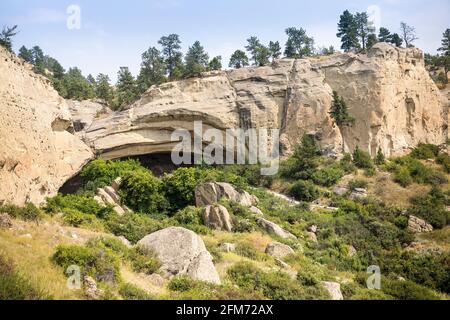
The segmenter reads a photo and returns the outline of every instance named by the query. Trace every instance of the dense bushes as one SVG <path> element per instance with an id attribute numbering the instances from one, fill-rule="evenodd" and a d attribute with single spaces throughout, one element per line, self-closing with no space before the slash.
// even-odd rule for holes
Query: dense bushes
<path id="1" fill-rule="evenodd" d="M 0 212 L 3 213 L 8 213 L 11 217 L 24 220 L 27 221 L 38 221 L 42 219 L 43 215 L 42 211 L 33 204 L 29 202 L 25 207 L 21 207 L 13 205 L 10 205 L 0 206 Z"/>
<path id="2" fill-rule="evenodd" d="M 157 258 L 156 254 L 150 249 L 146 247 L 141 246 L 137 246 L 129 251 L 129 259 L 131 262 L 132 267 L 135 272 L 150 274 L 155 273 L 161 266 L 161 264 Z"/>
<path id="3" fill-rule="evenodd" d="M 370 169 L 374 167 L 374 165 L 369 153 L 362 150 L 357 146 L 354 151 L 353 154 L 353 161 L 356 167 L 357 167 L 361 169 Z"/>
<path id="4" fill-rule="evenodd" d="M 419 161 L 409 156 L 406 156 L 398 158 L 394 158 L 391 163 L 387 165 L 387 169 L 394 173 L 394 181 L 395 181 L 404 187 L 406 187 L 413 182 L 421 184 L 426 184 L 437 185 L 446 183 L 447 179 L 442 173 L 435 170 L 431 168 L 426 166 Z"/>
<path id="5" fill-rule="evenodd" d="M 65 270 L 70 266 L 75 265 L 81 268 L 83 275 L 90 275 L 98 281 L 103 281 L 112 283 L 117 281 L 120 279 L 119 268 L 119 258 L 110 248 L 87 247 L 89 246 L 84 247 L 75 245 L 61 245 L 57 247 L 52 259 L 54 262 Z"/>
<path id="6" fill-rule="evenodd" d="M 411 199 L 412 206 L 408 209 L 408 214 L 413 215 L 426 220 L 429 223 L 435 228 L 442 228 L 450 223 L 450 215 L 446 208 L 448 201 L 447 197 L 441 190 L 434 186 L 431 191 L 426 195 L 422 196 L 418 196 Z"/>
<path id="7" fill-rule="evenodd" d="M 413 158 L 425 160 L 429 159 L 433 159 L 438 156 L 439 152 L 439 147 L 435 145 L 429 144 L 425 144 L 421 143 L 410 153 Z"/>
<path id="8" fill-rule="evenodd" d="M 195 204 L 195 197 L 194 192 L 196 187 L 204 177 L 201 171 L 194 168 L 180 168 L 171 174 L 167 174 L 163 177 L 162 181 L 163 185 L 163 190 L 170 204 L 172 211 L 176 211 L 185 207 L 191 205 Z"/>
<path id="9" fill-rule="evenodd" d="M 233 282 L 240 287 L 250 290 L 253 290 L 262 294 L 269 299 L 278 300 L 293 300 L 316 299 L 325 299 L 329 298 L 324 292 L 313 286 L 307 289 L 301 287 L 299 282 L 291 279 L 288 274 L 281 272 L 264 272 L 254 265 L 252 263 L 237 263 L 226 272 Z"/>
<path id="10" fill-rule="evenodd" d="M 315 184 L 326 187 L 330 187 L 334 185 L 345 175 L 345 171 L 338 165 L 334 165 L 315 171 L 312 175 L 312 180 L 313 180 Z"/>
<path id="11" fill-rule="evenodd" d="M 119 294 L 121 295 L 124 300 L 137 300 L 141 301 L 146 300 L 152 300 L 156 299 L 145 291 L 139 288 L 134 285 L 127 283 L 121 286 L 119 290 Z"/>
<path id="12" fill-rule="evenodd" d="M 319 198 L 320 194 L 320 192 L 316 186 L 312 183 L 308 181 L 299 180 L 291 186 L 290 195 L 300 201 L 310 202 L 315 200 Z"/>
<path id="13" fill-rule="evenodd" d="M 153 215 L 161 212 L 165 212 L 168 208 L 168 203 L 163 194 L 161 181 L 149 171 L 140 171 L 128 172 L 122 175 L 122 182 L 119 193 L 126 205 L 137 212 Z"/>

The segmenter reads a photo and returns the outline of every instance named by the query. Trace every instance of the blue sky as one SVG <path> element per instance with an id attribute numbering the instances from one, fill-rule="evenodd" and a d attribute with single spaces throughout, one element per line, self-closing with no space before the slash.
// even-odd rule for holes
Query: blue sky
<path id="1" fill-rule="evenodd" d="M 436 52 L 445 29 L 449 27 L 450 0 L 317 0 L 313 1 L 293 0 L 276 1 L 272 0 L 132 0 L 82 0 L 78 1 L 54 0 L 0 0 L 0 26 L 18 24 L 20 32 L 15 38 L 14 48 L 16 52 L 21 45 L 30 47 L 36 44 L 40 45 L 46 53 L 58 59 L 64 67 L 79 66 L 85 74 L 107 73 L 115 81 L 119 66 L 128 66 L 135 75 L 139 69 L 141 53 L 151 46 L 157 46 L 158 39 L 163 35 L 178 33 L 183 41 L 184 52 L 194 41 L 199 40 L 211 56 L 222 55 L 226 65 L 232 52 L 237 49 L 243 49 L 249 36 L 256 35 L 266 44 L 271 40 L 279 40 L 283 46 L 286 39 L 284 32 L 286 28 L 292 26 L 305 28 L 315 39 L 317 46 L 340 46 L 339 40 L 336 36 L 336 27 L 340 14 L 346 9 L 353 11 L 366 11 L 370 8 L 380 25 L 397 32 L 401 20 L 416 27 L 419 39 L 415 44 L 427 52 Z M 81 8 L 81 30 L 69 30 L 66 25 L 68 15 L 66 10 L 73 3 Z"/>

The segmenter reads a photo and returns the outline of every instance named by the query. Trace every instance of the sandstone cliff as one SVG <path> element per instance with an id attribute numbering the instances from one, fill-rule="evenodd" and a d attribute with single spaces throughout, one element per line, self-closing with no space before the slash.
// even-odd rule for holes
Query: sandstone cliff
<path id="1" fill-rule="evenodd" d="M 86 132 L 85 141 L 99 154 L 108 159 L 150 153 L 171 151 L 174 144 L 169 140 L 173 129 L 183 128 L 193 130 L 193 120 L 203 120 L 205 130 L 212 127 L 222 130 L 228 128 L 280 128 L 282 149 L 288 155 L 305 133 L 314 135 L 326 153 L 333 155 L 353 150 L 357 145 L 368 150 L 373 156 L 380 147 L 386 155 L 400 155 L 419 142 L 442 144 L 447 139 L 447 121 L 439 92 L 425 69 L 422 51 L 415 49 L 400 49 L 380 42 L 367 55 L 341 54 L 313 59 L 284 59 L 276 61 L 269 66 L 207 73 L 197 78 L 168 83 L 150 88 L 141 99 L 125 111 L 115 113 L 101 120 L 96 120 Z M 333 90 L 337 91 L 347 103 L 350 113 L 357 120 L 352 127 L 337 127 L 329 115 Z"/>
<path id="2" fill-rule="evenodd" d="M 77 173 L 80 169 L 93 155 L 90 149 L 78 138 L 71 134 L 72 128 L 71 116 L 64 100 L 57 93 L 47 79 L 37 75 L 32 71 L 30 66 L 0 47 L 0 203 L 12 203 L 21 205 L 29 201 L 38 204 L 44 201 L 47 196 L 54 195 L 65 181 Z"/>

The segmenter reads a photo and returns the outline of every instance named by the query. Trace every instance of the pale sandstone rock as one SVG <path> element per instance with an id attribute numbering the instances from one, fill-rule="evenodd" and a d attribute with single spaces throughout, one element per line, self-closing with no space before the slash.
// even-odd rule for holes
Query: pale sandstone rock
<path id="1" fill-rule="evenodd" d="M 66 103 L 53 88 L 49 80 L 34 73 L 31 65 L 25 63 L 2 48 L 0 50 L 0 203 L 8 203 L 20 205 L 30 202 L 38 205 L 43 203 L 46 197 L 54 196 L 62 185 L 79 171 L 93 156 L 92 151 L 77 137 L 73 135 L 72 120 Z"/>
<path id="2" fill-rule="evenodd" d="M 323 281 L 322 283 L 321 281 L 322 286 L 326 289 L 329 294 L 331 298 L 331 300 L 344 300 L 341 290 L 341 287 L 339 283 L 333 282 L 327 282 Z"/>
<path id="3" fill-rule="evenodd" d="M 275 243 L 270 243 L 266 248 L 265 253 L 273 257 L 278 259 L 282 259 L 289 255 L 294 253 L 293 249 L 287 245 L 277 242 L 273 242 Z"/>
<path id="4" fill-rule="evenodd" d="M 150 88 L 140 100 L 124 111 L 112 114 L 104 119 L 95 120 L 86 134 L 86 140 L 103 158 L 110 159 L 139 154 L 171 151 L 175 143 L 171 142 L 170 135 L 175 129 L 182 128 L 193 132 L 193 120 L 203 120 L 204 130 L 215 128 L 221 130 L 228 128 L 277 128 L 281 130 L 281 146 L 284 154 L 289 154 L 304 134 L 313 135 L 327 155 L 334 156 L 353 150 L 357 145 L 375 155 L 379 147 L 386 156 L 406 154 L 411 146 L 421 142 L 441 144 L 446 141 L 448 120 L 442 104 L 441 94 L 424 67 L 423 53 L 417 48 L 397 48 L 385 43 L 378 43 L 366 54 L 340 53 L 327 57 L 294 60 L 290 59 L 278 60 L 267 66 L 206 73 L 199 77 L 168 83 Z M 329 115 L 333 90 L 343 97 L 356 121 L 353 127 L 337 127 Z"/>
<path id="5" fill-rule="evenodd" d="M 212 261 L 212 257 L 206 248 L 202 239 L 192 231 L 183 228 L 175 227 L 170 227 L 148 235 L 138 242 L 138 245 L 152 249 L 157 254 L 158 258 L 162 265 L 161 270 L 169 277 L 179 275 L 188 275 L 194 279 L 206 281 L 214 283 L 220 283 L 220 279 Z"/>
<path id="6" fill-rule="evenodd" d="M 196 187 L 195 192 L 196 204 L 198 207 L 210 205 L 214 205 L 223 198 L 227 199 L 245 206 L 249 207 L 255 204 L 256 200 L 256 197 L 252 196 L 246 191 L 238 191 L 231 185 L 227 183 L 209 182 Z"/>
<path id="7" fill-rule="evenodd" d="M 230 252 L 234 252 L 236 248 L 236 244 L 228 243 L 224 243 L 220 244 L 219 248 L 221 251 L 229 253 Z"/>
<path id="8" fill-rule="evenodd" d="M 93 300 L 97 300 L 101 298 L 101 297 L 104 293 L 104 291 L 100 289 L 98 289 L 96 281 L 92 277 L 88 276 L 84 276 L 84 287 L 85 293 L 88 298 Z"/>
<path id="9" fill-rule="evenodd" d="M 257 221 L 259 225 L 267 231 L 267 232 L 272 233 L 284 239 L 296 239 L 296 236 L 283 229 L 278 225 L 273 222 L 270 221 L 262 218 L 258 218 Z"/>
<path id="10" fill-rule="evenodd" d="M 263 216 L 264 214 L 260 209 L 254 206 L 251 206 L 249 209 L 251 213 L 255 214 L 256 215 Z"/>
<path id="11" fill-rule="evenodd" d="M 88 100 L 82 101 L 66 100 L 68 106 L 73 119 L 73 126 L 75 131 L 77 135 L 83 136 L 84 132 L 89 128 L 95 119 L 107 116 L 112 113 L 112 110 L 108 108 L 105 104 L 100 101 L 94 101 Z"/>
<path id="12" fill-rule="evenodd" d="M 203 220 L 206 226 L 216 230 L 222 230 L 230 232 L 233 230 L 233 224 L 230 215 L 228 211 L 224 206 L 220 205 L 209 205 L 204 208 L 203 213 Z"/>
<path id="13" fill-rule="evenodd" d="M 414 233 L 426 233 L 431 232 L 433 231 L 433 227 L 424 220 L 414 216 L 410 216 L 408 222 L 408 230 Z"/>

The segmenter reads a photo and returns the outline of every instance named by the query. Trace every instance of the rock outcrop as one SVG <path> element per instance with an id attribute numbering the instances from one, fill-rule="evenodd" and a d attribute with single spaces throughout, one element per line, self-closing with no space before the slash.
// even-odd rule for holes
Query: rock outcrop
<path id="1" fill-rule="evenodd" d="M 66 100 L 71 114 L 73 119 L 73 127 L 76 134 L 82 136 L 89 128 L 95 119 L 105 117 L 113 112 L 109 108 L 99 101 L 92 101 L 88 100 L 82 101 Z"/>
<path id="2" fill-rule="evenodd" d="M 162 265 L 161 269 L 167 276 L 186 275 L 194 279 L 215 283 L 220 283 L 220 279 L 212 261 L 212 256 L 207 250 L 202 239 L 192 231 L 183 228 L 175 227 L 170 227 L 148 235 L 138 242 L 138 245 L 152 249 L 157 255 Z"/>
<path id="3" fill-rule="evenodd" d="M 292 234 L 285 230 L 275 223 L 268 220 L 261 218 L 257 218 L 257 223 L 265 230 L 269 233 L 275 234 L 275 235 L 284 239 L 296 239 L 296 236 Z"/>
<path id="4" fill-rule="evenodd" d="M 29 201 L 40 205 L 46 197 L 55 195 L 61 186 L 81 169 L 93 156 L 89 147 L 73 134 L 72 118 L 65 101 L 53 88 L 49 80 L 34 73 L 30 65 L 0 47 L 0 203 L 9 203 L 21 205 Z"/>
<path id="5" fill-rule="evenodd" d="M 257 204 L 258 199 L 245 191 L 239 191 L 235 189 L 232 185 L 227 183 L 209 182 L 196 187 L 195 191 L 196 205 L 200 207 L 203 206 L 213 205 L 220 201 L 223 198 L 237 203 L 244 206 L 250 207 Z"/>
<path id="6" fill-rule="evenodd" d="M 267 245 L 265 252 L 267 254 L 273 257 L 278 259 L 282 259 L 289 255 L 294 253 L 294 250 L 289 246 L 278 242 L 274 242 Z"/>
<path id="7" fill-rule="evenodd" d="M 222 230 L 230 232 L 233 230 L 233 225 L 231 217 L 228 211 L 224 206 L 220 205 L 209 205 L 204 208 L 203 213 L 203 220 L 206 226 L 216 230 Z"/>
<path id="8" fill-rule="evenodd" d="M 424 220 L 417 217 L 410 215 L 408 221 L 408 230 L 414 233 L 425 233 L 432 232 L 433 230 L 433 226 L 429 224 Z"/>
<path id="9" fill-rule="evenodd" d="M 215 128 L 223 131 L 228 128 L 276 128 L 281 130 L 281 146 L 284 153 L 289 154 L 304 134 L 314 135 L 326 154 L 333 155 L 353 150 L 357 145 L 375 155 L 379 148 L 388 156 L 404 154 L 411 147 L 420 142 L 438 144 L 444 143 L 447 137 L 447 121 L 439 92 L 424 66 L 423 52 L 415 48 L 402 49 L 383 43 L 378 43 L 365 55 L 342 53 L 326 57 L 294 60 L 290 59 L 278 60 L 268 66 L 206 73 L 198 77 L 152 87 L 134 104 L 126 110 L 112 114 L 104 119 L 96 119 L 86 133 L 86 140 L 98 154 L 107 159 L 150 153 L 170 152 L 175 144 L 170 137 L 173 130 L 182 128 L 192 132 L 194 120 L 203 120 L 203 130 Z M 334 90 L 347 102 L 350 114 L 357 120 L 353 126 L 337 127 L 329 114 Z"/>
<path id="10" fill-rule="evenodd" d="M 344 299 L 341 291 L 341 287 L 339 283 L 333 282 L 328 282 L 322 281 L 321 284 L 329 294 L 332 301 L 333 300 L 342 300 Z"/>

